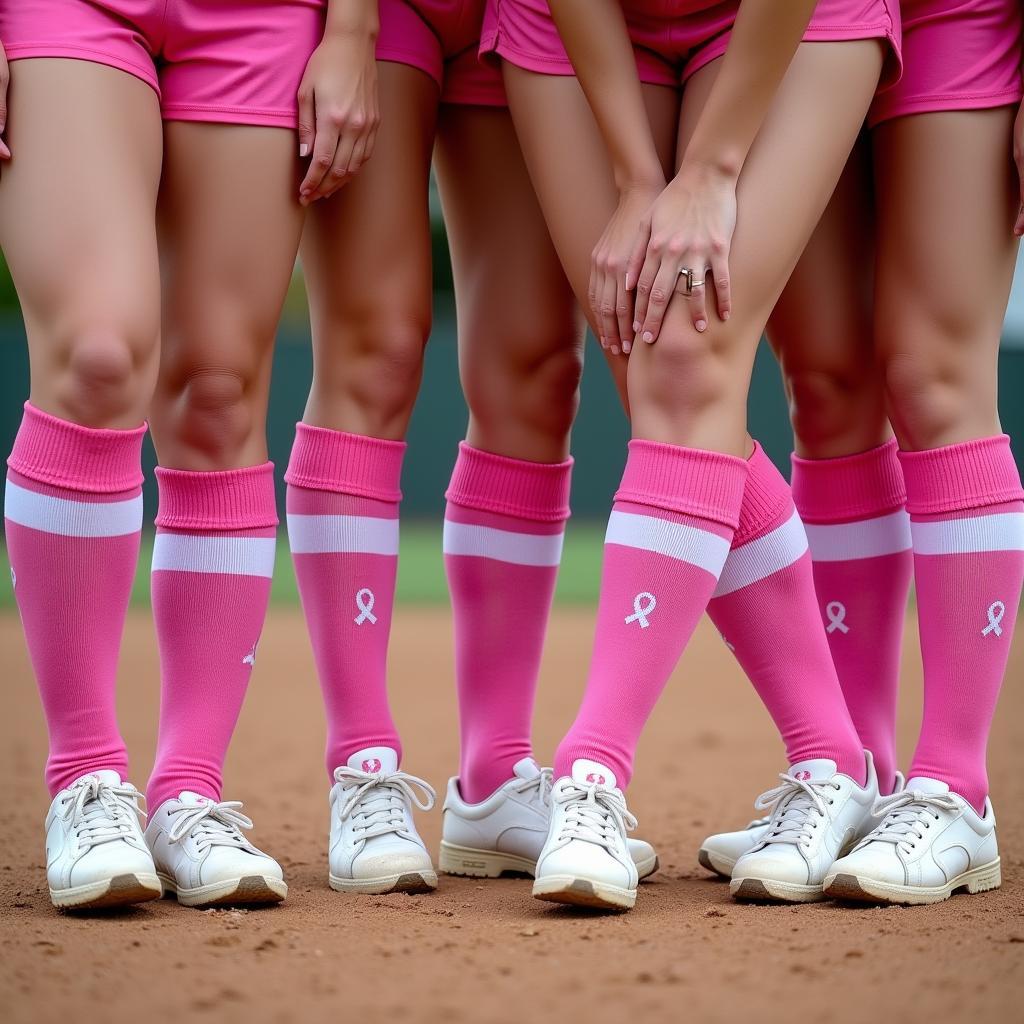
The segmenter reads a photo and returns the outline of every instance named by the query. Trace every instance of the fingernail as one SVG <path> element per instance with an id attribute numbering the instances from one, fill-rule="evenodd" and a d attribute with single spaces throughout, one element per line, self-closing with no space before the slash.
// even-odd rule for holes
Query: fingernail
<path id="1" fill-rule="evenodd" d="M 308 144 L 302 143 L 299 147 L 299 155 L 301 159 L 307 156 L 309 152 L 309 148 Z"/>
<path id="2" fill-rule="evenodd" d="M 724 321 L 728 320 L 731 314 L 729 310 L 725 310 L 720 318 Z"/>
<path id="3" fill-rule="evenodd" d="M 618 345 L 613 344 L 611 347 L 611 351 L 612 353 L 618 355 L 620 350 Z"/>
<path id="4" fill-rule="evenodd" d="M 632 328 L 635 333 L 639 332 L 641 326 L 640 322 L 635 320 L 632 325 Z"/>
<path id="5" fill-rule="evenodd" d="M 702 320 L 698 320 L 695 324 L 696 329 L 700 332 L 702 332 L 706 329 L 707 325 L 706 321 Z"/>
<path id="6" fill-rule="evenodd" d="M 650 331 L 645 331 L 642 336 L 644 342 L 650 343 L 654 340 L 653 335 Z"/>
<path id="7" fill-rule="evenodd" d="M 627 342 L 622 342 L 622 350 L 624 354 L 629 354 L 631 350 L 631 345 Z"/>

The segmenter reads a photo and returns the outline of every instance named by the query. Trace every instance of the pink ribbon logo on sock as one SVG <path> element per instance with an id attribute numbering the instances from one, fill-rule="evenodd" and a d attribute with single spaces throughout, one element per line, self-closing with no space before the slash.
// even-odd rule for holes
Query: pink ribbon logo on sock
<path id="1" fill-rule="evenodd" d="M 355 596 L 355 600 L 360 613 L 354 620 L 356 625 L 361 625 L 368 620 L 371 625 L 376 624 L 377 618 L 372 612 L 375 601 L 375 597 L 372 591 L 368 588 L 361 588 Z"/>
<path id="2" fill-rule="evenodd" d="M 831 601 L 826 607 L 826 613 L 829 619 L 829 623 L 827 627 L 826 632 L 830 635 L 838 630 L 844 634 L 849 633 L 850 628 L 845 625 L 846 609 L 845 605 L 838 601 Z"/>
<path id="3" fill-rule="evenodd" d="M 254 643 L 251 649 L 242 659 L 242 663 L 251 667 L 255 666 L 257 644 Z"/>
<path id="4" fill-rule="evenodd" d="M 1001 601 L 997 600 L 991 604 L 987 611 L 988 621 L 989 624 L 982 630 L 982 636 L 987 636 L 993 633 L 997 638 L 1002 636 L 1003 631 L 1001 623 L 1005 614 L 1005 604 Z"/>
<path id="5" fill-rule="evenodd" d="M 656 598 L 650 592 L 642 592 L 636 595 L 633 602 L 634 614 L 627 616 L 624 621 L 627 625 L 637 621 L 642 629 L 648 628 L 650 623 L 647 617 L 655 608 L 657 604 Z"/>

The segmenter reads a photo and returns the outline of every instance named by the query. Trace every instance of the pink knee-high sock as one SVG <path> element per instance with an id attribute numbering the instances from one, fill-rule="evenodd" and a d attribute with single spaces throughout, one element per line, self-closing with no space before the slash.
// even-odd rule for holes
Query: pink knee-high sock
<path id="1" fill-rule="evenodd" d="M 388 705 L 386 664 L 398 562 L 400 477 L 406 443 L 335 431 L 299 423 L 286 477 L 288 533 L 300 594 L 312 644 L 327 714 L 327 769 L 329 776 L 353 754 L 368 747 L 391 747 L 401 758 L 401 744 Z"/>
<path id="2" fill-rule="evenodd" d="M 908 777 L 926 776 L 943 781 L 981 812 L 988 790 L 986 763 L 987 740 L 1012 641 L 1024 573 L 1024 492 L 1006 435 L 924 451 L 899 453 L 906 483 L 913 544 L 916 593 L 924 673 L 924 711 L 921 732 Z"/>
<path id="3" fill-rule="evenodd" d="M 723 567 L 738 520 L 748 466 L 746 460 L 727 455 L 643 440 L 633 440 L 607 528 L 595 641 L 585 692 L 579 714 L 555 754 L 555 777 L 572 774 L 574 761 L 591 761 L 614 775 L 610 780 L 602 770 L 606 783 L 626 787 L 631 776 L 634 754 L 640 733 L 709 601 Z"/>
<path id="4" fill-rule="evenodd" d="M 845 699 L 862 745 L 872 752 L 882 794 L 892 792 L 898 765 L 895 740 L 895 728 L 901 651 L 912 564 L 910 526 L 905 507 L 906 496 L 895 440 L 871 450 L 842 458 L 811 460 L 793 456 L 793 493 L 798 511 L 806 524 L 819 609 Z"/>
<path id="5" fill-rule="evenodd" d="M 461 734 L 460 789 L 464 799 L 478 803 L 513 776 L 515 763 L 532 755 L 530 730 L 543 644 L 557 578 L 568 506 L 572 460 L 554 464 L 534 463 L 483 452 L 463 442 L 448 490 L 444 529 L 444 558 L 453 611 L 456 649 L 456 672 Z"/>
<path id="6" fill-rule="evenodd" d="M 146 426 L 131 430 L 92 429 L 59 419 L 28 404 L 10 456 L 5 497 L 5 528 L 12 583 L 47 720 L 50 748 L 45 777 L 51 796 L 88 772 L 111 769 L 124 778 L 128 769 L 126 749 L 117 726 L 115 700 L 116 674 L 124 623 L 137 563 L 142 520 L 141 448 Z"/>
<path id="7" fill-rule="evenodd" d="M 736 656 L 781 733 L 790 764 L 812 759 L 835 760 L 838 769 L 863 784 L 866 769 L 863 748 L 845 703 L 818 613 L 811 562 L 805 531 L 793 503 L 789 486 L 760 446 L 755 444 L 743 495 L 738 527 L 713 597 L 708 606 L 708 614 Z"/>
<path id="8" fill-rule="evenodd" d="M 151 811 L 186 790 L 217 800 L 221 797 L 223 763 L 257 657 L 269 598 L 275 555 L 277 521 L 272 463 L 232 471 L 192 472 L 158 468 L 159 504 L 152 570 L 152 599 L 161 666 L 161 703 L 157 754 L 146 796 Z"/>

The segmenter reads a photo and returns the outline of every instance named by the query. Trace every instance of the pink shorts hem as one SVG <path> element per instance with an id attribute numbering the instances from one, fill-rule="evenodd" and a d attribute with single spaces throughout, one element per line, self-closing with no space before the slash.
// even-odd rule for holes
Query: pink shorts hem
<path id="1" fill-rule="evenodd" d="M 440 90 L 443 86 L 443 70 L 434 63 L 425 59 L 422 53 L 417 50 L 391 46 L 383 47 L 378 43 L 376 51 L 376 59 L 383 62 L 396 63 L 411 67 L 422 72 L 434 81 Z"/>
<path id="2" fill-rule="evenodd" d="M 153 70 L 107 53 L 89 48 L 64 44 L 59 45 L 45 44 L 22 43 L 6 46 L 6 53 L 9 61 L 24 59 L 74 59 L 103 65 L 125 72 L 142 81 L 153 89 L 157 96 L 161 96 L 160 87 Z"/>
<path id="3" fill-rule="evenodd" d="M 884 122 L 905 116 L 918 114 L 973 110 L 995 109 L 1000 107 L 1019 104 L 1024 97 L 1024 89 L 1014 89 L 988 93 L 967 94 L 954 93 L 924 96 L 916 99 L 912 98 L 888 105 L 884 101 L 884 93 L 876 103 L 867 120 L 868 126 L 872 128 Z"/>

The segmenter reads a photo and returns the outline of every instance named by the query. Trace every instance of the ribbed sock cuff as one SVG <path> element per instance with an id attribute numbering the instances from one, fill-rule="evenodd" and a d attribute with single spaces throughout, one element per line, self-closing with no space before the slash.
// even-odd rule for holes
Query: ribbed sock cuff
<path id="1" fill-rule="evenodd" d="M 620 487 L 615 495 L 615 502 L 629 502 L 697 516 L 717 522 L 733 530 L 737 527 L 744 490 L 749 468 L 747 460 L 730 455 L 645 440 L 636 439 L 629 442 L 629 452 Z"/>
<path id="2" fill-rule="evenodd" d="M 289 485 L 363 497 L 394 503 L 401 501 L 400 478 L 406 443 L 401 441 L 381 439 L 314 426 L 299 422 L 289 464 L 284 479 Z"/>
<path id="3" fill-rule="evenodd" d="M 837 458 L 812 460 L 792 455 L 792 491 L 795 504 L 803 520 L 810 523 L 834 523 L 881 516 L 901 509 L 908 500 L 895 439 L 886 443 L 864 452 Z"/>
<path id="4" fill-rule="evenodd" d="M 25 402 L 22 421 L 8 462 L 9 467 L 26 478 L 53 486 L 90 493 L 117 493 L 137 488 L 142 484 L 141 451 L 146 425 L 130 430 L 100 429 L 87 427 L 57 418 Z"/>
<path id="5" fill-rule="evenodd" d="M 276 527 L 278 523 L 274 486 L 273 463 L 268 462 L 257 466 L 225 471 L 195 472 L 157 467 L 156 472 L 159 494 L 159 507 L 155 523 L 157 527 L 178 530 L 234 530 Z"/>
<path id="6" fill-rule="evenodd" d="M 477 449 L 462 441 L 446 496 L 449 502 L 467 508 L 542 522 L 562 522 L 570 517 L 569 499 L 573 461 L 572 457 L 560 463 L 539 463 L 515 459 Z"/>
<path id="7" fill-rule="evenodd" d="M 899 458 L 906 482 L 908 512 L 912 515 L 924 515 L 963 511 L 1024 499 L 1020 476 L 1010 448 L 1010 439 L 1006 434 L 918 452 L 900 451 Z"/>
<path id="8" fill-rule="evenodd" d="M 748 473 L 745 483 L 737 528 L 731 546 L 737 547 L 776 527 L 792 515 L 793 501 L 789 485 L 759 443 L 755 441 L 753 454 L 748 460 Z"/>

